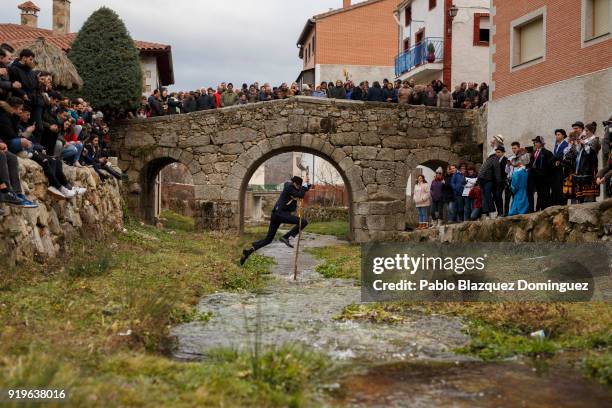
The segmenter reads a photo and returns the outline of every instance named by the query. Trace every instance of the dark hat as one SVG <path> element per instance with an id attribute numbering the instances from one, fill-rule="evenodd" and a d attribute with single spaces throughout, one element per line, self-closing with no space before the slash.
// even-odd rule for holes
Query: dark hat
<path id="1" fill-rule="evenodd" d="M 294 183 L 299 184 L 297 185 L 302 185 L 303 181 L 303 179 L 302 178 L 298 176 L 293 176 L 295 177 L 292 177 L 291 181 Z"/>
<path id="2" fill-rule="evenodd" d="M 572 127 L 579 127 L 583 129 L 584 129 L 585 126 L 583 122 L 582 121 L 578 121 L 573 124 L 572 123 Z"/>
<path id="3" fill-rule="evenodd" d="M 545 144 L 545 142 L 542 136 L 536 136 L 533 140 L 532 138 L 532 142 L 538 142 L 543 145 Z"/>
<path id="4" fill-rule="evenodd" d="M 502 145 L 498 145 L 495 149 L 496 151 L 500 151 L 504 153 L 505 153 L 505 147 Z"/>

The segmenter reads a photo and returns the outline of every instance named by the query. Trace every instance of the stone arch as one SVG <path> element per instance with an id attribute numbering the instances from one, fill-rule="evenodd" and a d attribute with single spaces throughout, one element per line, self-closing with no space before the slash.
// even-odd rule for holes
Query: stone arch
<path id="1" fill-rule="evenodd" d="M 236 192 L 239 207 L 237 224 L 241 235 L 244 231 L 244 215 L 245 211 L 244 204 L 248 183 L 255 171 L 270 158 L 283 153 L 292 152 L 299 152 L 312 154 L 329 162 L 338 172 L 342 178 L 349 195 L 349 241 L 354 239 L 354 228 L 355 208 L 357 201 L 366 201 L 365 187 L 361 178 L 361 169 L 353 163 L 352 159 L 339 148 L 333 147 L 330 143 L 310 134 L 303 135 L 284 135 L 263 141 L 252 147 L 240 157 L 232 169 L 232 173 L 229 177 L 233 181 L 227 184 L 239 186 Z"/>
<path id="2" fill-rule="evenodd" d="M 157 148 L 142 157 L 142 165 L 139 172 L 139 200 L 138 207 L 141 217 L 148 223 L 154 223 L 156 218 L 156 192 L 155 187 L 156 179 L 162 169 L 172 163 L 180 163 L 186 166 L 190 171 L 193 177 L 193 167 L 190 165 L 192 160 L 184 160 L 187 156 L 180 149 Z"/>
<path id="3" fill-rule="evenodd" d="M 418 219 L 417 212 L 414 201 L 412 197 L 412 188 L 418 175 L 424 172 L 419 166 L 425 167 L 433 173 L 438 167 L 442 167 L 445 172 L 448 165 L 459 163 L 460 157 L 452 151 L 437 147 L 432 147 L 427 149 L 417 150 L 407 159 L 408 169 L 408 173 L 406 179 L 406 221 L 408 226 L 415 226 Z M 427 180 L 430 184 L 432 179 L 430 174 Z"/>

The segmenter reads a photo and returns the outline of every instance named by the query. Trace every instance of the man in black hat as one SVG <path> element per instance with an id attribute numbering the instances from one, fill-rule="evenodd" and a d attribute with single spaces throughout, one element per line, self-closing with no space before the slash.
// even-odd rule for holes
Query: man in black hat
<path id="1" fill-rule="evenodd" d="M 281 224 L 290 224 L 295 226 L 291 230 L 279 239 L 282 243 L 293 249 L 290 239 L 298 235 L 300 229 L 298 216 L 292 214 L 296 211 L 299 199 L 303 199 L 306 193 L 310 188 L 309 179 L 308 174 L 304 180 L 299 176 L 295 176 L 289 181 L 285 182 L 283 190 L 273 209 L 267 235 L 264 239 L 252 243 L 252 247 L 244 250 L 239 264 L 243 265 L 251 254 L 259 249 L 264 247 L 272 242 Z M 307 219 L 301 218 L 301 229 L 303 230 L 308 224 Z"/>
<path id="2" fill-rule="evenodd" d="M 580 136 L 584 131 L 585 127 L 585 126 L 583 122 L 581 121 L 576 121 L 572 126 L 573 131 L 575 131 L 579 133 Z"/>
<path id="3" fill-rule="evenodd" d="M 551 170 L 552 180 L 552 188 L 551 205 L 567 205 L 567 199 L 563 194 L 563 184 L 564 180 L 562 163 L 565 155 L 565 150 L 570 146 L 566 140 L 567 136 L 565 129 L 555 129 L 555 144 L 552 152 L 553 154 L 553 161 Z"/>
<path id="4" fill-rule="evenodd" d="M 531 158 L 530 164 L 529 179 L 533 179 L 533 183 L 531 183 L 537 194 L 537 203 L 535 207 L 536 212 L 546 209 L 550 205 L 551 187 L 550 179 L 553 161 L 553 153 L 545 148 L 545 142 L 542 136 L 536 136 L 532 141 L 534 144 L 534 152 Z"/>

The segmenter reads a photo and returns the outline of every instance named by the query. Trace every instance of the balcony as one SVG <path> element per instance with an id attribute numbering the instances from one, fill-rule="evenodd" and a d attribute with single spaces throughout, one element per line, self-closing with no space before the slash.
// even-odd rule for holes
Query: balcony
<path id="1" fill-rule="evenodd" d="M 432 37 L 428 37 L 408 50 L 398 55 L 395 60 L 395 73 L 397 77 L 417 69 L 425 71 L 426 70 L 438 70 L 443 69 L 441 65 L 444 55 L 444 42 L 442 38 Z M 433 45 L 435 52 L 435 59 L 432 63 L 428 61 L 428 47 L 429 43 Z"/>

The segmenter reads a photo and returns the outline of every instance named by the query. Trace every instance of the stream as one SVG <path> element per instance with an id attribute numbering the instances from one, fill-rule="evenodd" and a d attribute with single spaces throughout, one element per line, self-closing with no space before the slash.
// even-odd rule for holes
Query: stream
<path id="1" fill-rule="evenodd" d="M 334 319 L 347 305 L 360 302 L 360 287 L 350 280 L 324 278 L 314 270 L 321 261 L 300 250 L 298 281 L 293 280 L 294 251 L 276 241 L 257 253 L 276 259 L 276 265 L 272 267 L 272 276 L 262 294 L 220 292 L 204 297 L 197 306 L 200 312 L 213 314 L 208 322 L 193 322 L 177 326 L 171 332 L 179 341 L 173 357 L 186 361 L 206 358 L 207 351 L 221 347 L 242 350 L 252 348 L 256 338 L 262 347 L 299 343 L 328 355 L 343 366 L 341 377 L 327 387 L 334 405 L 354 407 L 596 407 L 611 406 L 612 395 L 607 389 L 583 378 L 575 369 L 533 366 L 522 360 L 487 363 L 472 357 L 454 354 L 452 350 L 469 342 L 463 323 L 457 318 L 415 312 L 401 323 L 395 325 L 357 321 L 339 321 Z M 339 245 L 346 243 L 334 237 L 304 233 L 300 249 Z"/>

